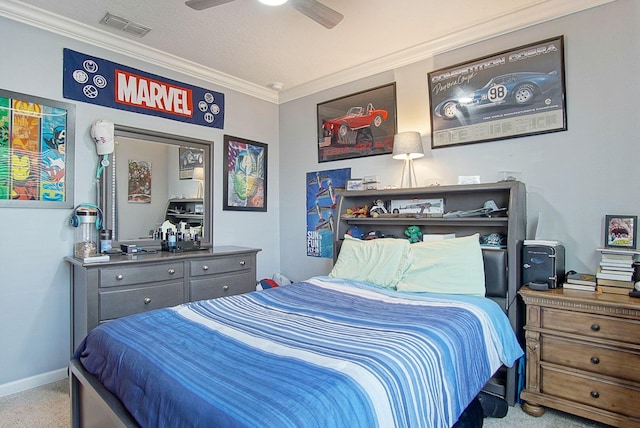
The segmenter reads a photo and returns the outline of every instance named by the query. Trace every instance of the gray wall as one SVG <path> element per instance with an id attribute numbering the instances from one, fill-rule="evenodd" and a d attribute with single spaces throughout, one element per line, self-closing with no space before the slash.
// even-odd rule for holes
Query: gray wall
<path id="1" fill-rule="evenodd" d="M 6 90 L 74 103 L 76 107 L 75 176 L 75 203 L 95 202 L 95 190 L 93 184 L 98 158 L 89 133 L 91 123 L 98 119 L 105 119 L 121 125 L 186 136 L 213 142 L 214 164 L 213 176 L 214 206 L 213 245 L 239 245 L 261 248 L 258 258 L 258 277 L 272 276 L 279 265 L 279 231 L 271 225 L 278 224 L 279 206 L 279 177 L 275 172 L 279 167 L 278 128 L 278 106 L 261 100 L 131 58 L 119 55 L 0 17 L 0 39 L 14 41 L 13 48 L 3 49 L 0 65 L 0 87 Z M 72 210 L 48 209 L 0 208 L 0 269 L 3 275 L 0 284 L 0 396 L 66 377 L 69 354 L 70 296 L 69 269 L 62 258 L 72 254 L 74 231 L 67 223 Z M 162 76 L 224 93 L 226 101 L 225 130 L 213 129 L 66 100 L 62 98 L 63 48 L 69 48 Z M 222 146 L 224 133 L 265 143 L 269 146 L 269 173 L 268 213 L 250 213 L 222 211 Z"/>
<path id="2" fill-rule="evenodd" d="M 640 19 L 640 1 L 619 0 L 597 8 L 522 30 L 437 56 L 431 59 L 283 104 L 280 109 L 280 143 L 283 167 L 280 172 L 280 180 L 289 197 L 281 199 L 281 272 L 294 280 L 330 272 L 331 260 L 306 257 L 305 238 L 305 173 L 312 171 L 350 167 L 354 178 L 377 174 L 382 185 L 399 184 L 402 164 L 387 155 L 324 163 L 318 163 L 312 144 L 316 137 L 316 104 L 393 81 L 397 84 L 398 131 L 421 131 L 425 148 L 430 147 L 429 105 L 426 73 L 440 68 L 559 35 L 565 35 L 565 54 L 568 131 L 493 142 L 429 150 L 426 157 L 415 162 L 419 185 L 428 185 L 434 177 L 442 184 L 455 184 L 459 175 L 480 175 L 482 182 L 496 181 L 498 170 L 519 171 L 528 189 L 528 237 L 533 237 L 538 223 L 542 237 L 561 240 L 567 247 L 567 269 L 594 271 L 599 257 L 596 249 L 603 244 L 603 220 L 605 214 L 640 214 L 640 201 L 636 194 L 640 148 L 635 127 L 638 115 L 637 98 L 640 93 L 638 53 L 640 49 L 638 26 Z"/>

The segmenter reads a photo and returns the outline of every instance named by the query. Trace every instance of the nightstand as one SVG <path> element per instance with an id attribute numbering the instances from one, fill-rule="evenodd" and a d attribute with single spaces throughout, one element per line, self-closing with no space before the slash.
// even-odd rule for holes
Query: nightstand
<path id="1" fill-rule="evenodd" d="M 640 427 L 640 330 L 640 299 L 614 294 L 602 294 L 558 288 L 545 291 L 534 291 L 524 286 L 519 292 L 526 306 L 526 386 L 519 395 L 525 402 L 521 408 L 530 415 L 539 416 L 544 413 L 544 406 L 563 411 L 618 427 Z"/>

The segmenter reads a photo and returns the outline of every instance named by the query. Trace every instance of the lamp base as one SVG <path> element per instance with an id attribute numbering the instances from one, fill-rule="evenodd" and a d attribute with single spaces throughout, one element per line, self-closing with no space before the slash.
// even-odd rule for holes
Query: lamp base
<path id="1" fill-rule="evenodd" d="M 407 158 L 404 161 L 401 178 L 400 187 L 403 188 L 410 188 L 417 187 L 417 181 L 413 164 L 413 159 Z M 408 181 L 408 185 L 404 186 L 406 181 Z"/>

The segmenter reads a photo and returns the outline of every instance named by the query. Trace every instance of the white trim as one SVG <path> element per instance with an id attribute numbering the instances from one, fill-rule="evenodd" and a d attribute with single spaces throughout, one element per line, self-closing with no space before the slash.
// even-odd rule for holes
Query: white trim
<path id="1" fill-rule="evenodd" d="M 279 92 L 249 82 L 218 71 L 145 46 L 141 44 L 71 20 L 13 0 L 0 1 L 0 15 L 30 25 L 61 35 L 159 66 L 264 100 L 278 104 L 294 100 L 324 90 L 383 72 L 388 71 L 430 58 L 436 55 L 488 39 L 612 2 L 617 0 L 541 0 L 535 4 L 485 22 L 479 22 L 473 26 L 455 30 L 448 34 L 402 51 Z"/>
<path id="2" fill-rule="evenodd" d="M 13 394 L 44 385 L 68 378 L 68 367 L 64 368 L 41 374 L 0 385 L 0 397 L 2 397 Z"/>

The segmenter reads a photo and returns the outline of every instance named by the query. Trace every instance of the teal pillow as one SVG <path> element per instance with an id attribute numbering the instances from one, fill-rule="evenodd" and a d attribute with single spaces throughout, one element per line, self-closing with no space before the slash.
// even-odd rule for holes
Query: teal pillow
<path id="1" fill-rule="evenodd" d="M 411 264 L 397 285 L 397 291 L 418 292 L 426 292 L 485 296 L 485 286 L 483 258 L 478 233 L 471 236 L 411 244 L 409 253 Z"/>
<path id="2" fill-rule="evenodd" d="M 351 279 L 368 282 L 387 288 L 394 288 L 400 279 L 407 266 L 409 246 L 409 242 L 404 239 L 382 238 L 367 240 L 361 240 L 345 235 L 338 258 L 329 276 L 337 278 Z"/>

